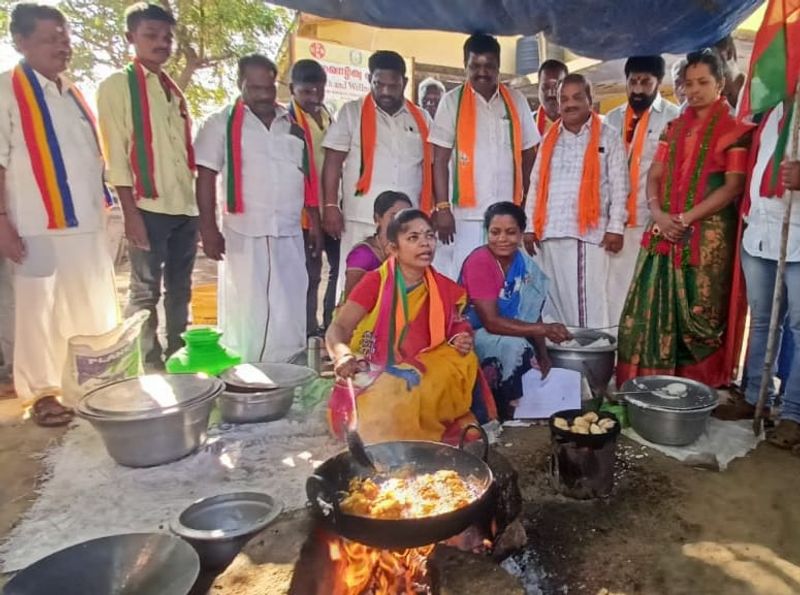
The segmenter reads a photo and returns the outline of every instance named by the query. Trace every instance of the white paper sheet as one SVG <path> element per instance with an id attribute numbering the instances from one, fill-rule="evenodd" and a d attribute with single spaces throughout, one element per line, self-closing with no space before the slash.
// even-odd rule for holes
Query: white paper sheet
<path id="1" fill-rule="evenodd" d="M 519 402 L 514 415 L 515 419 L 533 419 L 546 418 L 558 411 L 568 409 L 579 409 L 581 405 L 581 374 L 576 371 L 554 367 L 543 381 L 540 371 L 533 368 L 522 377 L 523 395 Z"/>

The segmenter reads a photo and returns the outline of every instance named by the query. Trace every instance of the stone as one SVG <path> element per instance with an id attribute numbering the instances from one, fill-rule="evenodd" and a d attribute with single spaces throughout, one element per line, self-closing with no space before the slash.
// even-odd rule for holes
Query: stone
<path id="1" fill-rule="evenodd" d="M 489 557 L 466 552 L 447 546 L 437 545 L 428 563 L 434 593 L 438 595 L 484 595 L 488 594 L 525 595 L 521 582 L 499 566 Z"/>

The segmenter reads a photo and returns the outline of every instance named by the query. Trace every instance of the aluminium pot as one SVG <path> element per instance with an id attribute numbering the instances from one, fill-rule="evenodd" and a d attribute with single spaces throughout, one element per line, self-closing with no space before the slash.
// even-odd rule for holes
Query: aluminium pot
<path id="1" fill-rule="evenodd" d="M 218 379 L 198 375 L 182 374 L 178 375 L 148 375 L 124 380 L 104 386 L 89 392 L 81 399 L 76 410 L 78 415 L 89 421 L 100 434 L 110 456 L 119 464 L 131 467 L 150 467 L 174 461 L 192 453 L 205 441 L 209 418 L 214 402 L 223 390 L 224 384 Z"/>
<path id="2" fill-rule="evenodd" d="M 303 366 L 284 363 L 256 363 L 238 365 L 228 370 L 219 377 L 225 384 L 225 389 L 219 400 L 220 413 L 224 421 L 230 423 L 250 423 L 274 421 L 285 417 L 292 406 L 297 389 L 316 377 L 314 370 Z"/>
<path id="3" fill-rule="evenodd" d="M 173 533 L 187 541 L 196 551 L 204 568 L 217 569 L 224 568 L 229 565 L 247 542 L 275 520 L 283 510 L 283 504 L 267 494 L 255 492 L 237 492 L 208 497 L 198 500 L 180 512 L 169 524 Z"/>
<path id="4" fill-rule="evenodd" d="M 585 376 L 590 387 L 596 392 L 601 392 L 606 390 L 614 373 L 616 361 L 617 340 L 613 335 L 601 331 L 576 327 L 567 327 L 573 336 L 573 341 L 562 345 L 547 342 L 547 348 L 553 367 L 570 369 L 579 372 Z M 608 341 L 608 345 L 593 346 L 591 344 L 603 338 Z"/>
<path id="5" fill-rule="evenodd" d="M 635 378 L 625 382 L 621 388 L 621 392 L 643 391 L 639 394 L 630 394 L 625 396 L 628 418 L 632 427 L 642 438 L 657 444 L 672 446 L 684 446 L 695 442 L 704 432 L 712 411 L 717 407 L 719 398 L 715 390 L 701 383 L 688 379 L 670 376 L 648 376 Z M 681 384 L 686 387 L 685 395 L 678 397 L 665 392 L 667 386 Z"/>

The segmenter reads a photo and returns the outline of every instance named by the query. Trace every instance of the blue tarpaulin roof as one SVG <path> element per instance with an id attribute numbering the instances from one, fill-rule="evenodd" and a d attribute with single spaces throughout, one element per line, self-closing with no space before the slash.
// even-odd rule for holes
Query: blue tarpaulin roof
<path id="1" fill-rule="evenodd" d="M 386 28 L 433 29 L 470 33 L 478 31 L 499 35 L 532 35 L 543 31 L 550 40 L 581 55 L 601 59 L 609 59 L 660 53 L 685 53 L 712 43 L 728 34 L 764 0 L 271 0 L 277 4 L 324 17 L 357 22 Z"/>

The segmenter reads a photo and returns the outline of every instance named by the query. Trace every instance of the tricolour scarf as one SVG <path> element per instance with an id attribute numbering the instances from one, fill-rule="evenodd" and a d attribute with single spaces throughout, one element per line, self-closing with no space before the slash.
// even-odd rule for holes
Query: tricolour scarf
<path id="1" fill-rule="evenodd" d="M 377 141 L 377 107 L 371 93 L 364 98 L 362 105 L 360 126 L 361 144 L 361 159 L 360 176 L 356 185 L 356 195 L 360 196 L 368 193 L 371 187 Z M 432 172 L 433 151 L 428 139 L 429 129 L 422 110 L 409 101 L 405 99 L 405 107 L 415 120 L 420 136 L 423 149 L 423 157 L 422 188 L 420 200 L 420 208 L 428 214 L 433 210 L 433 195 Z"/>
<path id="2" fill-rule="evenodd" d="M 24 62 L 16 66 L 12 74 L 12 87 L 20 113 L 21 126 L 33 173 L 47 213 L 48 229 L 62 229 L 78 226 L 79 222 L 76 216 L 63 156 L 43 90 L 33 69 Z M 74 101 L 92 128 L 99 155 L 100 151 L 94 116 L 77 87 L 71 85 L 66 91 Z M 112 204 L 112 199 L 107 188 L 101 179 L 106 204 Z"/>
<path id="3" fill-rule="evenodd" d="M 456 162 L 453 185 L 453 204 L 463 208 L 472 208 L 478 206 L 475 188 L 475 153 L 477 122 L 476 93 L 469 82 L 460 87 L 456 120 L 455 155 Z M 499 84 L 498 91 L 504 103 L 509 124 L 514 166 L 514 185 L 513 202 L 518 205 L 522 203 L 523 196 L 521 123 L 517 109 L 509 90 L 505 85 Z"/>
<path id="4" fill-rule="evenodd" d="M 628 143 L 628 131 L 632 129 L 634 125 L 635 112 L 629 104 L 626 109 L 622 134 L 623 140 L 628 156 L 630 187 L 627 203 L 628 219 L 627 226 L 632 227 L 637 227 L 637 207 L 642 156 L 647 135 L 652 107 L 648 108 L 636 124 L 634 129 L 632 141 Z"/>
<path id="5" fill-rule="evenodd" d="M 242 152 L 243 148 L 242 133 L 246 109 L 246 105 L 240 96 L 230 108 L 227 123 L 227 147 L 226 151 L 227 159 L 227 212 L 233 214 L 244 213 L 242 161 Z M 304 133 L 303 165 L 304 181 L 304 207 L 310 208 L 319 207 L 318 189 L 319 184 L 313 152 L 313 143 L 307 119 L 301 109 L 292 101 L 289 114 L 290 121 L 301 127 Z"/>
<path id="6" fill-rule="evenodd" d="M 145 69 L 137 59 L 126 66 L 126 72 L 131 99 L 133 130 L 131 152 L 131 160 L 135 183 L 136 198 L 158 198 L 158 193 L 155 182 L 155 161 L 153 151 L 153 135 Z M 184 132 L 188 166 L 194 172 L 195 164 L 192 142 L 191 121 L 185 97 L 175 82 L 165 72 L 158 73 L 161 82 L 179 102 L 180 114 L 184 121 Z"/>
<path id="7" fill-rule="evenodd" d="M 580 234 L 584 234 L 591 228 L 596 228 L 599 222 L 601 206 L 600 176 L 600 142 L 602 123 L 598 115 L 592 111 L 590 118 L 590 127 L 589 140 L 584 154 L 582 175 L 578 199 L 578 222 Z M 552 156 L 562 128 L 562 122 L 558 119 L 545 136 L 539 153 L 540 167 L 534 219 L 534 232 L 538 238 L 543 238 L 547 219 Z"/>

